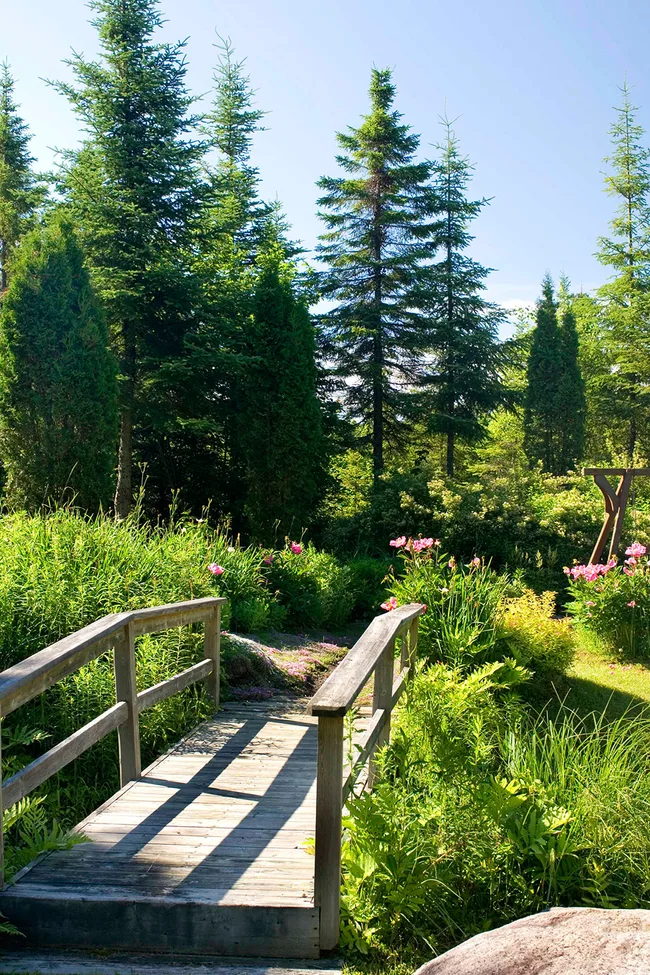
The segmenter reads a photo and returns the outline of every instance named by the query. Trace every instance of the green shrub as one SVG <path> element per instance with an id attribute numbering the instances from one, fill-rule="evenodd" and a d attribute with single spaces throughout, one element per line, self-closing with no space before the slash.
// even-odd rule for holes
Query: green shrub
<path id="1" fill-rule="evenodd" d="M 650 721 L 628 716 L 612 724 L 594 715 L 582 721 L 563 707 L 552 720 L 543 715 L 534 719 L 517 691 L 529 675 L 512 661 L 490 663 L 468 674 L 439 664 L 418 675 L 395 717 L 393 741 L 380 755 L 380 779 L 372 792 L 350 799 L 344 854 L 343 942 L 348 949 L 375 954 L 389 961 L 414 964 L 479 932 L 551 906 L 650 908 L 650 836 L 648 832 Z"/>
<path id="2" fill-rule="evenodd" d="M 499 635 L 503 652 L 514 658 L 521 664 L 538 672 L 553 673 L 566 670 L 572 662 L 575 646 L 571 620 L 555 618 L 555 593 L 548 592 L 538 595 L 527 588 L 521 595 L 505 600 L 505 612 L 500 622 Z"/>
<path id="3" fill-rule="evenodd" d="M 469 666 L 494 658 L 494 648 L 502 612 L 502 601 L 509 587 L 509 578 L 497 574 L 476 556 L 466 565 L 458 564 L 455 559 L 439 552 L 439 541 L 431 539 L 407 539 L 403 537 L 393 540 L 404 563 L 404 576 L 393 575 L 388 585 L 388 590 L 400 605 L 412 602 L 424 603 L 428 608 L 420 620 L 418 646 L 420 654 L 430 661 L 438 660 L 460 666 Z"/>
<path id="4" fill-rule="evenodd" d="M 567 607 L 578 623 L 592 632 L 598 641 L 610 650 L 620 650 L 631 656 L 650 657 L 650 563 L 644 546 L 637 542 L 628 547 L 624 564 L 618 564 L 615 560 L 603 565 L 575 565 L 564 570 L 570 578 L 569 589 L 572 600 Z"/>
<path id="5" fill-rule="evenodd" d="M 343 626 L 349 618 L 354 602 L 350 571 L 332 555 L 317 550 L 314 546 L 291 543 L 285 549 L 266 556 L 265 572 L 269 591 L 285 611 L 288 624 L 302 628 L 322 626 L 336 628 Z"/>
<path id="6" fill-rule="evenodd" d="M 387 593 L 387 578 L 392 567 L 390 561 L 383 559 L 368 557 L 356 557 L 346 564 L 350 574 L 350 586 L 354 601 L 351 614 L 354 619 L 367 619 L 377 615 L 379 607 L 386 597 Z"/>

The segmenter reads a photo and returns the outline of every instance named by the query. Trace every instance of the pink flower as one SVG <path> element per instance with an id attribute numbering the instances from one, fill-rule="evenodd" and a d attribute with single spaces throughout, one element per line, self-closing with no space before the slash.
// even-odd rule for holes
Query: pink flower
<path id="1" fill-rule="evenodd" d="M 590 600 L 586 602 L 587 607 L 588 606 L 594 606 L 595 604 L 595 602 Z"/>
<path id="2" fill-rule="evenodd" d="M 570 568 L 567 566 L 566 565 L 563 569 L 563 571 L 565 575 L 569 575 L 571 572 Z"/>
<path id="3" fill-rule="evenodd" d="M 393 547 L 398 548 L 403 547 L 407 542 L 406 536 L 400 536 L 396 538 L 389 541 L 389 545 Z"/>
<path id="4" fill-rule="evenodd" d="M 645 546 L 635 541 L 632 545 L 627 548 L 625 554 L 631 556 L 641 556 L 645 555 L 647 550 Z"/>
<path id="5" fill-rule="evenodd" d="M 381 608 L 387 611 L 391 611 L 397 608 L 398 605 L 396 597 L 391 596 L 387 601 L 381 604 Z"/>
<path id="6" fill-rule="evenodd" d="M 291 545 L 291 550 L 293 554 L 301 554 L 303 550 L 302 545 L 298 543 L 292 542 Z"/>
<path id="7" fill-rule="evenodd" d="M 634 576 L 635 574 L 635 570 L 634 568 L 630 569 L 631 568 L 624 567 L 623 571 L 626 575 L 630 576 Z"/>
<path id="8" fill-rule="evenodd" d="M 637 558 L 633 556 L 632 556 L 625 560 L 625 563 L 632 566 L 637 564 Z"/>
<path id="9" fill-rule="evenodd" d="M 441 544 L 441 540 L 439 539 L 435 539 L 434 542 L 434 546 L 439 547 Z"/>
<path id="10" fill-rule="evenodd" d="M 213 563 L 208 566 L 208 571 L 212 573 L 212 574 L 216 576 L 220 576 L 224 572 L 224 568 L 216 563 Z"/>
<path id="11" fill-rule="evenodd" d="M 480 558 L 479 557 L 475 557 L 470 561 L 470 566 L 475 567 L 476 567 L 480 566 L 481 562 Z"/>
<path id="12" fill-rule="evenodd" d="M 427 609 L 427 604 L 422 604 L 422 612 L 423 614 L 426 613 Z"/>
<path id="13" fill-rule="evenodd" d="M 612 664 L 609 664 L 609 669 L 614 670 L 616 665 L 614 663 L 610 663 Z"/>
<path id="14" fill-rule="evenodd" d="M 636 605 L 636 604 L 635 600 L 631 600 L 627 605 L 630 607 L 634 608 Z"/>
<path id="15" fill-rule="evenodd" d="M 448 568 L 453 569 L 457 568 L 456 567 L 456 562 L 454 557 L 452 556 L 448 563 Z"/>
<path id="16" fill-rule="evenodd" d="M 616 567 L 617 563 L 617 559 L 615 558 L 610 558 L 612 559 L 608 560 L 607 567 L 610 569 Z"/>
<path id="17" fill-rule="evenodd" d="M 274 554 L 270 554 L 264 558 L 263 563 L 267 565 L 271 565 L 272 564 L 274 560 Z"/>

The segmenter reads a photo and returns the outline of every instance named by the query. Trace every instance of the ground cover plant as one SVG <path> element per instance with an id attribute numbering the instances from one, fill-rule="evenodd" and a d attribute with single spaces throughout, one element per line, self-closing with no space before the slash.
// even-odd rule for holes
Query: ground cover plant
<path id="1" fill-rule="evenodd" d="M 402 554 L 406 573 L 393 583 L 387 611 L 404 602 L 428 596 L 417 673 L 395 715 L 391 744 L 380 755 L 380 780 L 373 792 L 356 795 L 349 801 L 344 852 L 344 908 L 341 940 L 352 958 L 365 958 L 365 967 L 413 965 L 481 931 L 553 905 L 650 907 L 650 845 L 645 827 L 650 761 L 650 674 L 643 666 L 600 656 L 581 639 L 582 630 L 568 618 L 558 618 L 553 593 L 536 594 L 516 580 L 500 577 L 477 558 L 461 565 L 430 538 L 398 537 L 391 542 Z M 461 609 L 453 592 L 465 594 Z M 639 559 L 645 555 L 636 549 L 628 558 Z M 459 626 L 449 625 L 461 613 Z M 620 571 L 626 581 L 636 578 Z"/>
<path id="2" fill-rule="evenodd" d="M 177 518 L 174 513 L 166 525 L 152 526 L 136 512 L 119 524 L 104 516 L 88 517 L 69 508 L 36 515 L 18 512 L 0 518 L 0 670 L 11 665 L 107 613 L 213 595 L 225 595 L 229 601 L 223 615 L 223 695 L 242 699 L 265 698 L 280 694 L 309 695 L 320 675 L 340 657 L 341 630 L 357 606 L 352 571 L 332 556 L 290 539 L 278 550 L 243 545 L 203 519 Z M 116 737 L 112 734 L 48 783 L 30 802 L 5 814 L 9 850 L 15 849 L 14 866 L 20 866 L 25 852 L 61 840 L 63 832 L 115 791 L 119 780 Z M 78 671 L 11 716 L 3 725 L 3 737 L 20 745 L 19 752 L 9 747 L 4 756 L 4 775 L 23 766 L 114 703 L 113 657 L 108 653 Z M 137 686 L 143 690 L 200 660 L 203 637 L 200 628 L 187 627 L 136 640 Z M 209 713 L 211 705 L 198 684 L 144 713 L 141 719 L 142 758 L 146 764 Z M 272 631 L 293 626 L 301 635 L 273 638 Z M 264 641 L 242 635 L 264 632 Z"/>

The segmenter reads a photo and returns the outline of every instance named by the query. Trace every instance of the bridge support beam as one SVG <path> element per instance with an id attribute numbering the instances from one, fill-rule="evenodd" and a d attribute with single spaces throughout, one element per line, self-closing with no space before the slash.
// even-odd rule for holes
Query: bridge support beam
<path id="1" fill-rule="evenodd" d="M 318 751 L 317 774 L 314 895 L 314 904 L 320 908 L 320 946 L 322 950 L 330 950 L 336 947 L 339 939 L 340 911 L 342 814 L 343 740 L 344 716 L 318 716 Z"/>

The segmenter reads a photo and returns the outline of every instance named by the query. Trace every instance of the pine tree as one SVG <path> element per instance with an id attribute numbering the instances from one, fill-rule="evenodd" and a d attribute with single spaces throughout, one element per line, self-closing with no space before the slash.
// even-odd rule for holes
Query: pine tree
<path id="1" fill-rule="evenodd" d="M 34 212 L 43 200 L 44 192 L 34 176 L 32 169 L 34 160 L 29 151 L 30 135 L 26 124 L 18 114 L 18 107 L 14 98 L 14 82 L 9 66 L 6 62 L 0 66 L 0 295 L 6 290 L 8 278 L 8 269 L 16 245 L 20 238 L 32 225 Z"/>
<path id="2" fill-rule="evenodd" d="M 250 159 L 253 138 L 260 129 L 264 112 L 253 107 L 254 94 L 243 60 L 236 60 L 230 41 L 222 41 L 214 74 L 214 92 L 212 110 L 206 115 L 203 131 L 208 145 L 216 151 L 216 160 L 206 164 L 207 183 L 204 207 L 198 229 L 193 270 L 201 284 L 202 308 L 186 341 L 191 353 L 188 387 L 183 400 L 191 419 L 185 425 L 184 440 L 187 457 L 184 469 L 192 472 L 182 496 L 195 509 L 206 503 L 206 485 L 210 485 L 212 508 L 230 515 L 235 531 L 242 527 L 246 486 L 241 430 L 244 425 L 242 390 L 250 378 L 248 340 L 257 277 L 255 263 L 265 232 L 265 223 L 272 209 L 259 199 L 259 176 Z"/>
<path id="3" fill-rule="evenodd" d="M 336 136 L 342 152 L 336 159 L 345 176 L 322 178 L 318 184 L 324 194 L 319 200 L 320 216 L 329 229 L 320 239 L 319 258 L 328 266 L 322 277 L 323 296 L 338 303 L 323 319 L 324 356 L 336 363 L 334 373 L 349 416 L 367 430 L 372 444 L 374 484 L 379 480 L 384 468 L 385 443 L 396 441 L 413 402 L 412 389 L 427 342 L 427 323 L 414 301 L 422 264 L 427 258 L 431 196 L 428 185 L 432 165 L 414 160 L 420 139 L 401 121 L 402 115 L 393 109 L 395 90 L 390 71 L 373 69 L 370 88 L 371 111 L 358 126 Z"/>
<path id="4" fill-rule="evenodd" d="M 551 277 L 546 274 L 542 286 L 542 298 L 537 302 L 536 321 L 530 355 L 528 360 L 524 423 L 524 448 L 531 464 L 541 461 L 544 472 L 558 473 L 558 449 L 559 429 L 562 419 L 558 414 L 558 395 L 560 384 L 560 334 L 557 321 L 557 310 Z"/>
<path id="5" fill-rule="evenodd" d="M 607 160 L 612 170 L 605 180 L 606 191 L 618 201 L 617 214 L 611 222 L 612 238 L 600 238 L 598 257 L 601 262 L 614 270 L 615 278 L 599 290 L 608 342 L 613 361 L 611 394 L 627 427 L 626 449 L 629 463 L 633 463 L 640 423 L 647 423 L 650 403 L 650 150 L 643 145 L 644 130 L 636 121 L 637 108 L 630 101 L 628 85 L 623 85 L 623 105 L 616 111 L 617 117 L 610 130 L 613 152 Z"/>
<path id="6" fill-rule="evenodd" d="M 69 223 L 55 214 L 44 227 L 28 232 L 12 264 L 12 273 L 0 315 L 0 452 L 7 475 L 7 495 L 15 501 L 33 507 L 52 499 L 58 502 L 73 497 L 84 508 L 95 510 L 110 499 L 117 441 L 117 422 L 115 360 L 108 349 L 108 334 L 104 316 L 84 266 L 83 255 Z"/>
<path id="7" fill-rule="evenodd" d="M 192 102 L 185 85 L 184 43 L 156 43 L 154 35 L 164 24 L 157 0 L 92 0 L 101 53 L 100 61 L 86 61 L 77 54 L 70 60 L 77 84 L 57 84 L 86 126 L 87 138 L 81 149 L 69 157 L 61 180 L 70 213 L 82 239 L 96 287 L 105 307 L 114 347 L 119 358 L 121 427 L 115 506 L 117 517 L 125 517 L 131 506 L 134 436 L 145 444 L 144 454 L 169 471 L 168 449 L 178 429 L 183 400 L 178 384 L 179 362 L 185 355 L 184 338 L 195 311 L 197 282 L 188 271 L 190 249 L 202 197 L 197 164 L 205 147 L 190 136 L 197 121 L 188 114 Z"/>
<path id="8" fill-rule="evenodd" d="M 503 310 L 483 297 L 485 281 L 490 271 L 465 253 L 473 238 L 468 229 L 470 223 L 489 201 L 485 199 L 470 201 L 466 195 L 473 169 L 467 158 L 462 156 L 450 122 L 444 119 L 446 134 L 445 142 L 437 147 L 441 154 L 433 169 L 433 189 L 437 203 L 438 217 L 432 228 L 432 243 L 435 250 L 441 252 L 440 259 L 428 269 L 422 301 L 431 316 L 431 341 L 435 367 L 423 379 L 429 390 L 428 405 L 432 412 L 430 428 L 446 436 L 446 470 L 449 477 L 453 476 L 456 439 L 476 443 L 484 434 L 484 420 L 493 409 L 509 400 L 502 378 L 502 370 L 505 364 L 504 347 L 499 343 L 498 330 L 505 317 Z"/>
<path id="9" fill-rule="evenodd" d="M 559 374 L 556 407 L 559 422 L 558 473 L 564 473 L 572 469 L 583 456 L 585 443 L 586 407 L 585 387 L 579 363 L 579 341 L 575 314 L 567 278 L 562 278 L 560 282 L 559 297 Z"/>
<path id="10" fill-rule="evenodd" d="M 298 535 L 309 523 L 322 483 L 324 450 L 320 409 L 316 394 L 316 377 L 314 328 L 304 300 L 296 292 L 294 267 L 286 258 L 279 243 L 260 256 L 261 269 L 255 292 L 253 323 L 249 335 L 251 361 L 249 380 L 245 387 L 243 400 L 245 421 L 241 428 L 246 463 L 247 507 L 252 532 L 256 538 L 271 543 L 286 534 Z"/>

